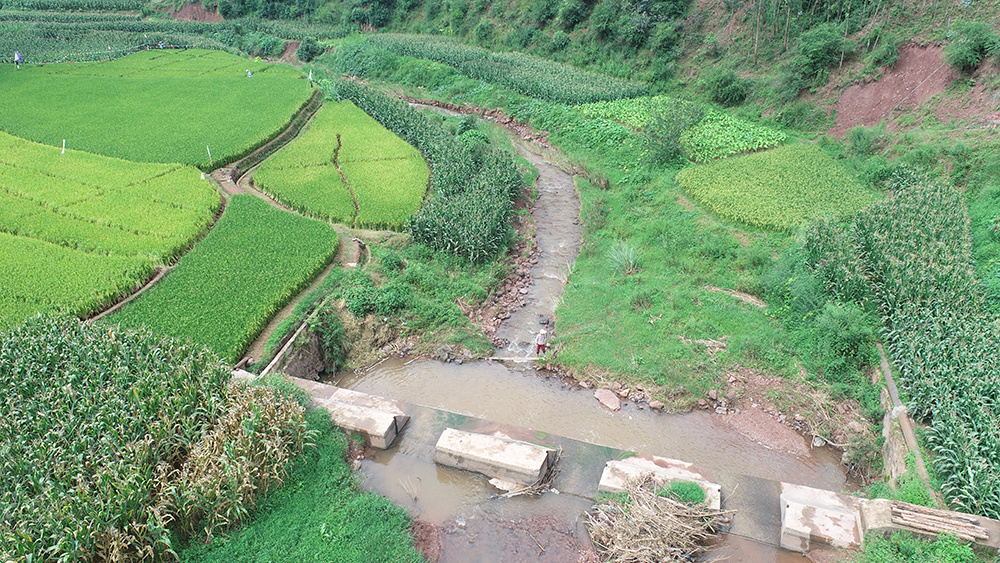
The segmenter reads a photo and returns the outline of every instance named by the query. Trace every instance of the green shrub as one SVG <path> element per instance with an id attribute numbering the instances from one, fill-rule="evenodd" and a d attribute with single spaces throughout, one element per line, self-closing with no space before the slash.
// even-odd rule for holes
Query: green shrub
<path id="1" fill-rule="evenodd" d="M 866 538 L 861 552 L 853 561 L 857 563 L 976 563 L 980 560 L 969 544 L 960 543 L 954 536 L 942 535 L 933 541 L 904 531 L 897 531 L 888 536 L 880 535 L 872 535 Z"/>
<path id="2" fill-rule="evenodd" d="M 733 106 L 741 104 L 749 95 L 751 88 L 750 80 L 739 76 L 731 69 L 716 68 L 709 73 L 705 80 L 706 86 L 713 101 L 725 106 Z"/>
<path id="3" fill-rule="evenodd" d="M 493 33 L 494 25 L 490 20 L 482 19 L 475 27 L 473 33 L 476 40 L 480 42 L 485 42 L 489 40 Z"/>
<path id="4" fill-rule="evenodd" d="M 558 18 L 560 25 L 566 30 L 571 31 L 574 29 L 587 18 L 587 4 L 582 0 L 562 0 L 559 7 Z"/>
<path id="5" fill-rule="evenodd" d="M 858 305 L 851 303 L 827 302 L 817 318 L 815 326 L 819 334 L 819 350 L 822 358 L 824 373 L 835 380 L 847 379 L 870 365 L 875 357 L 875 333 L 872 322 Z"/>
<path id="6" fill-rule="evenodd" d="M 551 47 L 553 52 L 562 51 L 568 47 L 570 42 L 570 36 L 565 32 L 561 30 L 557 30 L 553 35 Z"/>
<path id="7" fill-rule="evenodd" d="M 329 372 L 338 372 L 344 367 L 351 345 L 345 329 L 334 307 L 328 306 L 318 311 L 316 321 L 311 328 L 319 338 L 323 354 L 323 364 Z"/>
<path id="8" fill-rule="evenodd" d="M 324 47 L 320 45 L 314 37 L 307 37 L 301 42 L 299 47 L 296 52 L 297 57 L 304 62 L 310 62 L 317 56 L 321 54 L 325 51 Z"/>
<path id="9" fill-rule="evenodd" d="M 1000 38 L 988 23 L 982 22 L 970 22 L 959 20 L 954 22 L 951 32 L 952 40 L 945 48 L 945 58 L 949 65 L 964 73 L 970 73 L 976 69 L 985 57 L 995 51 L 1000 43 Z"/>

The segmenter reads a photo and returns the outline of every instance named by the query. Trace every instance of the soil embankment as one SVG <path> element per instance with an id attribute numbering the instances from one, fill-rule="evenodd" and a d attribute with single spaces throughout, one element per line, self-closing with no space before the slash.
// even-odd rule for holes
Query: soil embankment
<path id="1" fill-rule="evenodd" d="M 908 44 L 899 49 L 899 58 L 894 66 L 885 68 L 883 74 L 878 80 L 852 85 L 847 88 L 833 107 L 836 112 L 836 123 L 829 133 L 841 138 L 852 128 L 857 126 L 874 127 L 884 121 L 892 130 L 899 127 L 898 118 L 909 111 L 927 104 L 939 122 L 946 123 L 952 120 L 970 120 L 969 126 L 994 127 L 1000 125 L 1000 112 L 996 111 L 996 100 L 987 91 L 987 86 L 980 78 L 997 74 L 998 68 L 992 65 L 984 65 L 972 79 L 973 86 L 964 91 L 955 91 L 957 99 L 935 105 L 932 101 L 936 96 L 949 95 L 946 90 L 962 75 L 946 63 L 942 47 Z"/>

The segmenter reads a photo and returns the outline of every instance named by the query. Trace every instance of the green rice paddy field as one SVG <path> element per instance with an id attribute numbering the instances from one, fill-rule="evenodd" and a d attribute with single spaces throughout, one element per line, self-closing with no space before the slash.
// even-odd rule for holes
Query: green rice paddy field
<path id="1" fill-rule="evenodd" d="M 309 85 L 300 72 L 290 67 L 250 61 L 224 52 L 193 49 L 189 50 L 148 50 L 109 62 L 26 66 L 18 71 L 11 65 L 0 66 L 0 83 L 4 84 L 5 103 L 0 106 L 0 129 L 16 136 L 59 147 L 65 139 L 69 148 L 141 162 L 179 162 L 207 170 L 238 159 L 281 131 L 311 96 Z M 253 71 L 253 78 L 247 78 L 247 70 Z"/>
<path id="2" fill-rule="evenodd" d="M 0 132 L 0 317 L 0 328 L 19 323 L 31 314 L 46 311 L 63 311 L 83 316 L 107 306 L 148 278 L 156 267 L 177 256 L 208 226 L 221 203 L 220 196 L 195 168 L 180 165 L 135 163 L 71 150 L 62 153 L 60 149 L 25 140 Z"/>
<path id="3" fill-rule="evenodd" d="M 339 103 L 329 102 L 316 114 L 308 130 L 287 147 L 261 165 L 254 177 L 257 186 L 286 204 L 306 214 L 355 226 L 401 228 L 421 204 L 428 185 L 429 170 L 420 153 L 413 147 L 385 128 L 348 100 Z"/>

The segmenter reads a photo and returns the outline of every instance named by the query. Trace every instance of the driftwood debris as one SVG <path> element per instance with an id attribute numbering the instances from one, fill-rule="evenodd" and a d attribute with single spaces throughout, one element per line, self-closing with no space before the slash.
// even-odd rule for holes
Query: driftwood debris
<path id="1" fill-rule="evenodd" d="M 965 541 L 989 540 L 989 531 L 980 525 L 980 521 L 973 516 L 959 515 L 955 513 L 901 502 L 893 502 L 891 506 L 891 521 L 896 524 L 922 532 L 936 535 L 942 533 L 947 533 L 955 536 Z"/>
<path id="2" fill-rule="evenodd" d="M 651 475 L 646 475 L 639 479 L 626 483 L 625 488 L 628 500 L 624 502 L 612 501 L 600 502 L 587 515 L 587 525 L 592 540 L 602 560 L 627 563 L 650 563 L 668 561 L 688 561 L 696 554 L 706 550 L 705 543 L 715 536 L 720 526 L 730 520 L 735 511 L 715 511 L 702 506 L 693 506 L 657 495 L 655 481 Z"/>

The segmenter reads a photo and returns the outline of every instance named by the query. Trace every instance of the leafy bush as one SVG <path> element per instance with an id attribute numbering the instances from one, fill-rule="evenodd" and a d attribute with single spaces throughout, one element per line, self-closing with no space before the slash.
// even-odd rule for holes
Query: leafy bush
<path id="1" fill-rule="evenodd" d="M 875 357 L 875 333 L 871 322 L 860 307 L 853 303 L 828 302 L 817 317 L 815 326 L 819 334 L 819 350 L 823 360 L 823 369 L 826 375 L 836 380 L 846 379 L 870 365 Z"/>
<path id="2" fill-rule="evenodd" d="M 817 26 L 802 34 L 796 49 L 796 55 L 787 67 L 781 94 L 784 99 L 791 100 L 798 96 L 801 90 L 818 81 L 826 82 L 826 71 L 840 60 L 842 56 L 846 58 L 852 54 L 855 47 L 853 41 L 845 39 L 842 28 L 832 23 L 828 23 Z"/>
<path id="3" fill-rule="evenodd" d="M 561 25 L 567 30 L 571 31 L 586 19 L 588 7 L 583 0 L 562 0 L 559 7 L 558 18 Z"/>
<path id="4" fill-rule="evenodd" d="M 317 56 L 321 54 L 325 51 L 324 47 L 313 37 L 306 37 L 300 44 L 296 52 L 296 56 L 301 60 L 305 62 L 310 62 Z"/>
<path id="5" fill-rule="evenodd" d="M 989 24 L 984 22 L 970 22 L 959 20 L 954 23 L 951 33 L 954 38 L 945 48 L 945 57 L 949 65 L 964 73 L 969 73 L 975 70 L 986 56 L 995 51 L 1000 43 L 1000 38 Z"/>
<path id="6" fill-rule="evenodd" d="M 734 106 L 743 103 L 751 91 L 751 83 L 749 79 L 740 77 L 735 71 L 728 69 L 716 68 L 706 76 L 705 83 L 711 98 L 716 102 L 725 106 Z"/>
<path id="7" fill-rule="evenodd" d="M 969 544 L 960 543 L 954 536 L 942 535 L 933 541 L 902 531 L 897 531 L 888 536 L 876 535 L 866 537 L 861 553 L 854 559 L 855 563 L 923 563 L 927 562 L 944 563 L 976 563 L 980 560 Z"/>
<path id="8" fill-rule="evenodd" d="M 334 307 L 325 307 L 317 312 L 317 321 L 311 326 L 314 333 L 318 335 L 323 353 L 323 364 L 329 372 L 336 372 L 343 368 L 347 359 L 351 344 L 343 324 L 338 316 Z"/>

